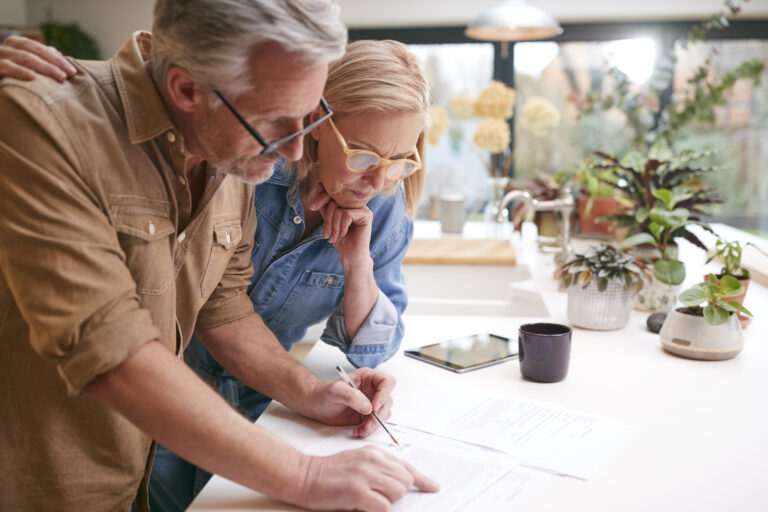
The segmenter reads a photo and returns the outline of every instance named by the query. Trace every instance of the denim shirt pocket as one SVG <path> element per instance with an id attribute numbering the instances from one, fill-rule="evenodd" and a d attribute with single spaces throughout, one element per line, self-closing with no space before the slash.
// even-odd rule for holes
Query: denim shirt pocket
<path id="1" fill-rule="evenodd" d="M 344 278 L 343 274 L 309 270 L 305 270 L 275 315 L 269 323 L 276 327 L 283 325 L 287 322 L 296 322 L 299 318 L 303 325 L 308 326 L 327 318 L 340 301 L 342 297 L 344 288 Z"/>

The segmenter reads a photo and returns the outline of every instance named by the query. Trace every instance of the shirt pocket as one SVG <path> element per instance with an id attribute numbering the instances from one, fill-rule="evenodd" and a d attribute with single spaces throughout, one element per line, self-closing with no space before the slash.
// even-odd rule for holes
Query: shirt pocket
<path id="1" fill-rule="evenodd" d="M 226 271 L 227 265 L 237 247 L 238 247 L 242 239 L 242 230 L 240 219 L 214 224 L 212 234 L 213 239 L 211 249 L 201 284 L 201 293 L 204 298 L 210 297 Z"/>
<path id="2" fill-rule="evenodd" d="M 175 231 L 175 226 L 169 218 L 157 213 L 153 213 L 118 209 L 115 214 L 115 223 L 120 245 L 125 255 L 125 262 L 137 285 L 137 293 L 145 295 L 159 295 L 165 292 L 173 279 L 173 263 L 170 237 Z"/>
<path id="3" fill-rule="evenodd" d="M 269 324 L 277 327 L 283 325 L 287 322 L 302 329 L 326 319 L 333 311 L 342 298 L 344 289 L 344 274 L 311 270 L 305 270 Z"/>

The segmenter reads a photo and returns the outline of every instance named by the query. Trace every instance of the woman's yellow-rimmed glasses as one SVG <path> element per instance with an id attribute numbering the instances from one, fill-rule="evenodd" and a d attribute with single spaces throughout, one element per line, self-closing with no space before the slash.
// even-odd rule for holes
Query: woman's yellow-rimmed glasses
<path id="1" fill-rule="evenodd" d="M 346 166 L 349 171 L 359 174 L 363 174 L 371 172 L 377 168 L 380 164 L 384 165 L 387 178 L 394 181 L 402 179 L 412 174 L 421 168 L 421 161 L 417 150 L 414 151 L 415 160 L 407 158 L 399 159 L 387 159 L 370 150 L 354 149 L 350 149 L 332 119 L 333 118 L 329 118 L 329 122 L 339 141 L 346 156 Z"/>

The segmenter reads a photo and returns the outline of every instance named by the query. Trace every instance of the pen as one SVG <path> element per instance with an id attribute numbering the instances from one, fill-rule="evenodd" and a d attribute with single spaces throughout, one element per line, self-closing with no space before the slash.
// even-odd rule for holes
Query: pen
<path id="1" fill-rule="evenodd" d="M 339 366 L 336 366 L 336 370 L 342 380 L 348 385 L 354 389 L 358 389 L 355 385 L 344 370 L 344 369 Z M 400 444 L 397 440 L 392 434 L 376 413 L 372 411 L 371 414 L 384 430 L 398 447 Z"/>

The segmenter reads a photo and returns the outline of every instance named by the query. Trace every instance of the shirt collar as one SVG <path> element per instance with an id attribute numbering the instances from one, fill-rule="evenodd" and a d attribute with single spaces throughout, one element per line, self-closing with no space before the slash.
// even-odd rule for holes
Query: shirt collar
<path id="1" fill-rule="evenodd" d="M 111 60 L 111 65 L 125 114 L 125 119 L 131 143 L 136 144 L 150 140 L 173 128 L 173 124 L 168 115 L 157 88 L 147 68 L 152 35 L 148 32 L 136 31 Z"/>

